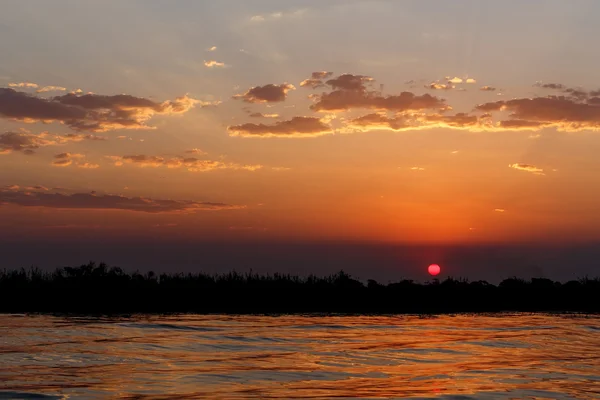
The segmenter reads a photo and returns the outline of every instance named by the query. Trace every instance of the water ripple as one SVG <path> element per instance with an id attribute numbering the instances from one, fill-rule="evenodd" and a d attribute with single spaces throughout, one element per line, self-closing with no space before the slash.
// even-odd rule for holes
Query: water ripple
<path id="1" fill-rule="evenodd" d="M 214 316 L 191 315 L 169 316 L 139 316 L 112 318 L 0 315 L 0 399 L 67 399 L 88 398 L 187 399 L 288 398 L 292 399 L 345 398 L 488 399 L 536 398 L 541 399 L 600 399 L 600 317 L 571 315 L 504 314 L 500 315 L 405 316 Z"/>

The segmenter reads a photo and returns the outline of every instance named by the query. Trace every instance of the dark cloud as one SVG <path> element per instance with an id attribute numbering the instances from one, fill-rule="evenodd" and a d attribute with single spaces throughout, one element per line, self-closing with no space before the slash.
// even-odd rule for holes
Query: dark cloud
<path id="1" fill-rule="evenodd" d="M 71 157 L 71 153 L 61 153 L 54 156 L 55 159 L 66 159 Z"/>
<path id="2" fill-rule="evenodd" d="M 556 90 L 562 90 L 566 88 L 563 84 L 553 83 L 549 83 L 547 84 L 540 84 L 539 86 L 542 88 Z"/>
<path id="3" fill-rule="evenodd" d="M 315 111 L 329 111 L 334 112 L 345 111 L 353 109 L 366 109 L 394 111 L 398 112 L 428 109 L 443 109 L 448 108 L 444 100 L 428 94 L 420 95 L 416 95 L 410 92 L 402 92 L 398 95 L 383 96 L 377 92 L 372 92 L 361 90 L 338 90 L 313 97 L 315 102 L 310 108 Z"/>
<path id="4" fill-rule="evenodd" d="M 281 121 L 271 125 L 250 123 L 233 126 L 229 126 L 228 130 L 231 136 L 256 137 L 311 137 L 324 135 L 333 133 L 332 128 L 318 118 L 310 117 L 293 117 L 291 120 Z"/>
<path id="5" fill-rule="evenodd" d="M 103 140 L 105 139 L 94 135 L 72 134 L 64 136 L 55 135 L 45 132 L 37 135 L 24 131 L 18 132 L 6 132 L 0 135 L 0 153 L 21 152 L 25 154 L 32 154 L 41 147 L 60 145 L 72 142 L 78 142 L 84 140 Z"/>
<path id="6" fill-rule="evenodd" d="M 413 126 L 407 122 L 407 120 L 403 117 L 388 117 L 387 115 L 378 113 L 371 113 L 358 118 L 352 119 L 349 124 L 349 127 L 358 129 L 359 130 L 372 130 L 381 129 L 398 131 L 403 130 L 411 129 Z"/>
<path id="7" fill-rule="evenodd" d="M 418 96 L 410 92 L 403 92 L 398 95 L 383 96 L 380 91 L 368 90 L 367 85 L 374 80 L 368 76 L 347 74 L 344 74 L 336 78 L 327 81 L 326 84 L 331 87 L 334 91 L 310 96 L 314 103 L 310 108 L 315 111 L 324 112 L 328 111 L 335 112 L 339 112 L 354 109 L 371 109 L 381 111 L 393 111 L 397 112 L 422 110 L 423 109 L 443 109 L 447 107 L 443 100 L 428 94 Z"/>
<path id="8" fill-rule="evenodd" d="M 359 75 L 347 74 L 343 74 L 336 78 L 326 81 L 326 84 L 330 86 L 335 90 L 362 91 L 366 90 L 366 84 L 373 81 L 373 78 L 367 76 Z"/>
<path id="9" fill-rule="evenodd" d="M 295 90 L 295 86 L 285 83 L 283 84 L 269 84 L 262 86 L 253 87 L 244 93 L 233 96 L 234 99 L 241 99 L 246 102 L 251 103 L 266 103 L 281 102 L 285 101 L 287 94 L 290 90 Z"/>
<path id="10" fill-rule="evenodd" d="M 484 130 L 479 117 L 464 113 L 460 113 L 453 115 L 429 114 L 406 114 L 390 117 L 383 113 L 373 113 L 352 120 L 347 124 L 347 128 L 354 129 L 359 131 L 380 130 L 405 131 L 433 128 L 446 128 L 463 129 Z"/>
<path id="11" fill-rule="evenodd" d="M 186 96 L 180 97 L 174 100 L 158 103 L 151 100 L 128 95 L 117 95 L 109 96 L 93 94 L 79 94 L 71 93 L 51 98 L 41 98 L 9 88 L 0 88 L 0 117 L 27 122 L 60 122 L 75 130 L 82 131 L 102 132 L 117 129 L 153 129 L 145 123 L 155 115 L 183 114 L 198 104 L 205 106 L 213 103 L 205 103 Z"/>
<path id="12" fill-rule="evenodd" d="M 121 210 L 151 213 L 188 212 L 207 210 L 227 210 L 244 208 L 245 207 L 220 203 L 173 200 L 161 200 L 138 197 L 126 197 L 119 195 L 101 195 L 94 193 L 83 193 L 67 194 L 40 192 L 29 192 L 17 190 L 0 190 L 0 206 L 9 204 L 27 207 L 40 207 L 62 209 L 87 209 L 110 210 Z"/>
<path id="13" fill-rule="evenodd" d="M 528 121 L 530 127 L 534 123 L 538 123 L 542 126 L 555 127 L 560 130 L 569 131 L 578 131 L 586 129 L 596 130 L 600 129 L 600 106 L 578 101 L 572 98 L 561 96 L 552 96 L 548 97 L 525 98 L 494 102 L 481 104 L 476 107 L 477 111 L 492 112 L 504 110 L 511 112 L 510 116 L 511 120 L 517 120 Z"/>
<path id="14" fill-rule="evenodd" d="M 591 105 L 600 105 L 600 97 L 592 97 L 588 99 L 587 98 L 587 103 Z"/>
<path id="15" fill-rule="evenodd" d="M 574 99 L 579 100 L 585 100 L 588 96 L 593 95 L 587 91 L 580 88 L 570 88 L 562 84 L 556 83 L 552 83 L 544 84 L 538 83 L 534 86 L 542 87 L 541 88 L 553 90 L 557 90 L 561 91 Z"/>

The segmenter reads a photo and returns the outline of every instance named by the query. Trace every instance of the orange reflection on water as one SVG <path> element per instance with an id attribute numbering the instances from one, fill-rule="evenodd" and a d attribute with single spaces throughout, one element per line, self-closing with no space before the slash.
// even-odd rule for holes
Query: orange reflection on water
<path id="1" fill-rule="evenodd" d="M 14 394 L 25 393 L 91 398 L 121 397 L 152 398 L 329 398 L 336 397 L 381 398 L 451 398 L 459 395 L 463 398 L 551 398 L 555 399 L 596 398 L 600 395 L 600 317 L 585 316 L 505 314 L 496 316 L 466 315 L 421 318 L 417 316 L 150 316 L 116 319 L 91 319 L 42 316 L 0 316 L 0 390 Z"/>

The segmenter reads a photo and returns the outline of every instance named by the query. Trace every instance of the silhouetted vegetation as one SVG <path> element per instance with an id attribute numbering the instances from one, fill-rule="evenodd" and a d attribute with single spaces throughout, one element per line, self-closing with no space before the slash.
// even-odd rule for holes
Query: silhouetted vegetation
<path id="1" fill-rule="evenodd" d="M 421 284 L 406 280 L 385 285 L 370 279 L 366 285 L 343 272 L 325 277 L 301 277 L 282 274 L 266 275 L 232 272 L 220 275 L 196 274 L 182 274 L 126 273 L 122 269 L 92 263 L 75 268 L 67 267 L 48 272 L 34 268 L 0 272 L 0 312 L 101 313 L 158 313 L 181 312 L 214 313 L 432 313 L 518 311 L 567 311 L 600 312 L 600 279 L 583 279 L 561 283 L 546 279 L 534 279 L 530 281 L 514 278 L 505 279 L 497 286 L 484 281 L 471 282 L 452 278 Z"/>

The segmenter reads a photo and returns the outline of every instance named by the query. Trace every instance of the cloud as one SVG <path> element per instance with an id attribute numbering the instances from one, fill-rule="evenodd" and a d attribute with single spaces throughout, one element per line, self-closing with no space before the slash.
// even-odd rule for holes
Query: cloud
<path id="1" fill-rule="evenodd" d="M 310 108 L 314 111 L 339 112 L 347 111 L 353 109 L 372 109 L 380 111 L 393 111 L 400 112 L 404 111 L 428 109 L 444 109 L 448 107 L 443 100 L 428 94 L 420 95 L 416 95 L 410 92 L 402 92 L 398 95 L 383 96 L 379 91 L 368 90 L 367 85 L 374 80 L 369 77 L 361 75 L 344 74 L 336 78 L 326 81 L 325 84 L 334 90 L 328 93 L 314 94 L 310 96 L 314 103 Z"/>
<path id="2" fill-rule="evenodd" d="M 380 129 L 398 131 L 410 129 L 413 128 L 403 116 L 395 117 L 389 117 L 385 114 L 377 113 L 372 113 L 351 120 L 347 126 L 361 131 L 376 130 Z"/>
<path id="3" fill-rule="evenodd" d="M 303 87 L 313 88 L 313 89 L 321 87 L 325 87 L 323 80 L 333 75 L 333 72 L 322 71 L 318 71 L 312 73 L 310 78 L 306 79 L 299 84 Z"/>
<path id="4" fill-rule="evenodd" d="M 58 122 L 64 124 L 77 131 L 102 132 L 117 129 L 154 129 L 145 123 L 155 115 L 166 115 L 183 114 L 197 105 L 204 106 L 216 104 L 204 102 L 185 96 L 160 103 L 152 100 L 124 94 L 118 95 L 77 94 L 69 93 L 47 99 L 35 96 L 9 88 L 0 88 L 0 117 L 29 123 L 38 122 Z"/>
<path id="5" fill-rule="evenodd" d="M 207 51 L 212 52 L 217 50 L 217 46 L 213 46 L 209 48 L 208 47 Z"/>
<path id="6" fill-rule="evenodd" d="M 338 77 L 327 81 L 326 80 L 326 84 L 330 86 L 335 90 L 360 91 L 366 90 L 366 84 L 373 81 L 373 78 L 367 76 L 361 75 L 343 74 Z"/>
<path id="7" fill-rule="evenodd" d="M 272 125 L 249 123 L 233 126 L 229 126 L 228 129 L 230 136 L 255 137 L 311 137 L 320 136 L 333 133 L 332 127 L 324 123 L 321 119 L 313 117 L 293 117 L 292 119 L 284 121 L 279 121 Z"/>
<path id="8" fill-rule="evenodd" d="M 126 163 L 136 165 L 140 167 L 164 167 L 172 169 L 179 168 L 185 168 L 191 172 L 204 172 L 227 169 L 232 170 L 238 170 L 255 171 L 262 168 L 262 165 L 245 165 L 220 161 L 207 160 L 203 160 L 192 157 L 181 157 L 165 158 L 160 156 L 138 155 L 127 155 L 123 156 L 109 156 L 108 158 L 113 160 L 116 166 L 120 166 Z"/>
<path id="9" fill-rule="evenodd" d="M 66 152 L 67 153 L 61 153 L 54 156 L 55 159 L 67 159 L 73 157 L 84 157 L 83 155 L 79 154 L 74 154 Z"/>
<path id="10" fill-rule="evenodd" d="M 517 163 L 513 164 L 510 164 L 509 167 L 515 169 L 532 173 L 538 175 L 544 175 L 543 169 L 542 169 L 530 164 Z"/>
<path id="11" fill-rule="evenodd" d="M 522 120 L 514 119 L 516 120 L 507 120 L 499 121 L 497 125 L 498 126 L 507 130 L 538 130 L 545 127 L 550 125 L 543 122 L 532 121 Z"/>
<path id="12" fill-rule="evenodd" d="M 62 159 L 56 160 L 52 162 L 52 165 L 58 167 L 66 167 L 71 165 L 73 161 L 73 160 L 66 158 L 68 159 Z"/>
<path id="13" fill-rule="evenodd" d="M 67 167 L 72 165 L 78 168 L 87 169 L 96 169 L 100 167 L 100 165 L 95 163 L 91 163 L 84 161 L 85 155 L 82 154 L 65 152 L 66 153 L 60 153 L 55 155 L 54 158 L 55 159 L 52 163 L 53 166 L 60 167 Z"/>
<path id="14" fill-rule="evenodd" d="M 86 168 L 90 169 L 100 167 L 96 164 L 91 164 L 86 162 L 78 161 L 86 157 L 82 154 L 65 152 L 66 153 L 60 153 L 55 155 L 54 158 L 55 159 L 52 163 L 53 166 L 60 167 L 66 167 L 74 164 L 76 166 L 82 168 Z"/>
<path id="15" fill-rule="evenodd" d="M 553 83 L 550 83 L 546 84 L 540 84 L 538 85 L 539 87 L 547 89 L 560 90 L 566 89 L 566 87 L 562 84 Z"/>
<path id="16" fill-rule="evenodd" d="M 427 88 L 437 90 L 450 90 L 455 88 L 455 86 L 450 83 L 446 84 L 444 84 L 436 82 L 433 82 L 425 86 Z"/>
<path id="17" fill-rule="evenodd" d="M 482 91 L 495 91 L 496 89 L 495 87 L 487 86 L 483 86 L 479 89 Z"/>
<path id="18" fill-rule="evenodd" d="M 487 112 L 510 111 L 510 120 L 500 122 L 500 127 L 520 127 L 538 129 L 545 127 L 554 127 L 561 131 L 575 132 L 583 130 L 600 130 L 600 107 L 596 105 L 563 96 L 551 96 L 547 97 L 524 98 L 480 104 L 476 106 L 476 110 Z"/>
<path id="19" fill-rule="evenodd" d="M 332 76 L 333 74 L 333 72 L 325 71 L 319 71 L 311 73 L 311 77 L 313 79 L 324 79 Z"/>
<path id="20" fill-rule="evenodd" d="M 556 90 L 560 91 L 564 93 L 569 94 L 567 95 L 575 100 L 581 101 L 586 99 L 590 96 L 594 96 L 595 91 L 589 92 L 580 88 L 570 88 L 562 84 L 558 83 L 553 83 L 543 84 L 539 82 L 534 85 L 535 86 L 540 87 L 545 89 Z"/>
<path id="21" fill-rule="evenodd" d="M 468 78 L 464 81 L 469 84 L 473 84 L 476 83 L 476 80 L 472 78 Z"/>
<path id="22" fill-rule="evenodd" d="M 186 150 L 185 153 L 188 154 L 192 154 L 203 155 L 207 154 L 206 152 L 202 151 L 203 150 L 196 148 L 192 148 L 194 149 Z"/>
<path id="23" fill-rule="evenodd" d="M 41 93 L 53 91 L 66 91 L 67 89 L 63 87 L 57 86 L 46 86 L 37 90 L 36 93 Z"/>
<path id="24" fill-rule="evenodd" d="M 252 113 L 248 116 L 255 118 L 278 118 L 279 116 L 280 115 L 275 113 L 271 114 L 265 114 L 258 112 L 254 112 L 256 113 Z"/>
<path id="25" fill-rule="evenodd" d="M 85 209 L 108 210 L 118 210 L 154 213 L 184 212 L 229 210 L 245 208 L 245 206 L 232 205 L 221 203 L 180 200 L 167 200 L 138 197 L 126 197 L 119 195 L 111 195 L 107 194 L 101 195 L 94 193 L 79 193 L 69 194 L 4 190 L 0 190 L 0 206 L 9 204 L 27 207 L 39 207 L 59 209 Z"/>
<path id="26" fill-rule="evenodd" d="M 406 131 L 437 128 L 466 129 L 478 130 L 482 130 L 482 123 L 478 117 L 464 113 L 458 113 L 454 115 L 428 114 L 417 113 L 413 114 L 408 113 L 390 117 L 384 113 L 372 113 L 361 117 L 350 120 L 346 125 L 346 129 L 350 129 L 349 132 L 353 129 L 357 131 L 364 132 L 376 130 Z"/>
<path id="27" fill-rule="evenodd" d="M 463 79 L 458 77 L 451 78 L 447 77 L 446 79 L 447 79 L 449 83 L 455 83 L 453 84 L 463 83 Z"/>
<path id="28" fill-rule="evenodd" d="M 357 91 L 338 90 L 330 93 L 325 93 L 314 97 L 315 102 L 310 108 L 315 111 L 339 112 L 354 109 L 365 109 L 384 110 L 400 112 L 404 111 L 428 109 L 443 109 L 447 108 L 445 101 L 429 94 L 420 95 L 416 95 L 410 92 L 403 92 L 398 95 L 382 96 L 375 92 Z"/>
<path id="29" fill-rule="evenodd" d="M 494 209 L 494 212 L 503 213 L 505 212 L 505 209 L 501 209 L 497 208 L 498 209 Z"/>
<path id="30" fill-rule="evenodd" d="M 204 65 L 209 68 L 220 67 L 225 67 L 225 65 L 224 63 L 213 60 L 208 60 L 210 61 L 204 61 Z"/>
<path id="31" fill-rule="evenodd" d="M 268 21 L 275 21 L 280 20 L 284 18 L 297 18 L 302 17 L 305 13 L 307 9 L 299 9 L 294 11 L 288 12 L 282 12 L 280 11 L 267 14 L 261 14 L 250 17 L 250 21 L 253 23 L 260 23 Z"/>
<path id="32" fill-rule="evenodd" d="M 94 135 L 70 134 L 63 136 L 50 134 L 46 132 L 37 135 L 24 131 L 19 132 L 6 132 L 0 135 L 0 154 L 6 154 L 12 152 L 21 152 L 25 154 L 34 154 L 36 150 L 42 147 L 60 145 L 72 142 L 78 142 L 84 140 L 103 140 L 105 139 Z"/>
<path id="33" fill-rule="evenodd" d="M 79 163 L 76 165 L 78 168 L 89 169 L 96 169 L 100 167 L 100 165 L 98 164 L 85 162 L 83 163 Z"/>
<path id="34" fill-rule="evenodd" d="M 326 87 L 325 86 L 322 80 L 318 79 L 315 79 L 310 78 L 303 80 L 300 84 L 301 87 L 306 87 L 314 89 L 322 87 Z"/>
<path id="35" fill-rule="evenodd" d="M 415 166 L 411 167 L 410 166 L 410 170 L 417 171 L 424 171 L 425 169 L 426 168 Z"/>
<path id="36" fill-rule="evenodd" d="M 38 85 L 34 83 L 28 82 L 22 82 L 18 83 L 9 83 L 8 86 L 12 88 L 38 88 Z"/>
<path id="37" fill-rule="evenodd" d="M 285 101 L 288 91 L 297 89 L 293 85 L 285 83 L 281 84 L 269 84 L 262 86 L 253 87 L 244 93 L 233 96 L 234 99 L 241 99 L 248 103 L 266 103 L 281 102 Z"/>

